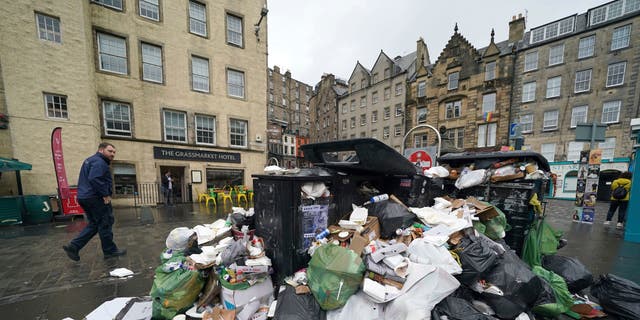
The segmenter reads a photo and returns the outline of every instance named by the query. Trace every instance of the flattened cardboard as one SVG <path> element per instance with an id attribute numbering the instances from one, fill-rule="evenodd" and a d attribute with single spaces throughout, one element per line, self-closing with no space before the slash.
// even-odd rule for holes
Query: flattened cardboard
<path id="1" fill-rule="evenodd" d="M 493 206 L 489 205 L 486 205 L 482 203 L 474 197 L 469 197 L 466 199 L 467 203 L 471 203 L 476 209 L 475 215 L 481 220 L 479 221 L 485 222 L 499 215 Z"/>

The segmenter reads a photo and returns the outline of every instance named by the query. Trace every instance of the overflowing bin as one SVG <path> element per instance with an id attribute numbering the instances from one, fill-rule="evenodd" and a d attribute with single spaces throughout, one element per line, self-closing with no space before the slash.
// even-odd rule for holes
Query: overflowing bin
<path id="1" fill-rule="evenodd" d="M 50 195 L 25 195 L 24 198 L 26 208 L 25 215 L 25 223 L 30 224 L 35 224 L 46 223 L 51 221 L 53 216 L 53 212 L 52 207 L 50 203 Z"/>

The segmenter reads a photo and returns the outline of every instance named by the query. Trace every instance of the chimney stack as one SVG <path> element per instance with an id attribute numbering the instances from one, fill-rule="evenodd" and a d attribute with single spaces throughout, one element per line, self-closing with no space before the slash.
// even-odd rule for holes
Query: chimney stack
<path id="1" fill-rule="evenodd" d="M 514 15 L 509 23 L 509 36 L 508 40 L 510 43 L 514 43 L 518 41 L 523 39 L 525 30 L 525 19 L 520 12 L 517 17 Z"/>

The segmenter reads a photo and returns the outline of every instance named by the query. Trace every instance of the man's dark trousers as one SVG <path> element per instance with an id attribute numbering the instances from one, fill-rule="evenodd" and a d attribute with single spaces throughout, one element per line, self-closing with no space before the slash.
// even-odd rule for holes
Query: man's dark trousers
<path id="1" fill-rule="evenodd" d="M 71 245 L 77 250 L 82 249 L 91 239 L 97 233 L 100 237 L 102 248 L 104 254 L 110 254 L 117 251 L 117 247 L 113 241 L 113 236 L 112 227 L 114 223 L 113 209 L 111 204 L 105 204 L 102 197 L 93 197 L 95 198 L 83 199 L 78 199 L 79 203 L 85 212 L 86 216 L 88 220 L 88 224 L 75 239 L 71 240 Z"/>

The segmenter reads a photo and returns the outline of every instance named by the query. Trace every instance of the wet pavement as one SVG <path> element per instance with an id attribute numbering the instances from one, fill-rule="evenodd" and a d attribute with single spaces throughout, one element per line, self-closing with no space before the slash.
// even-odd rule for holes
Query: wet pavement
<path id="1" fill-rule="evenodd" d="M 67 258 L 61 247 L 72 239 L 85 225 L 83 217 L 41 225 L 0 227 L 0 279 L 0 316 L 5 319 L 62 319 L 66 317 L 81 319 L 105 301 L 118 297 L 148 295 L 153 280 L 154 270 L 159 265 L 159 255 L 165 247 L 165 238 L 173 228 L 184 226 L 190 227 L 204 223 L 210 223 L 220 218 L 225 218 L 230 209 L 207 207 L 201 204 L 183 204 L 175 207 L 143 208 L 115 208 L 114 239 L 119 246 L 128 250 L 127 256 L 104 260 L 101 253 L 99 239 L 96 235 L 80 253 L 81 262 L 74 262 Z M 635 272 L 640 264 L 640 244 L 623 242 L 623 231 L 602 224 L 608 207 L 607 203 L 597 204 L 596 222 L 592 225 L 571 222 L 572 201 L 548 200 L 546 211 L 548 222 L 554 227 L 565 232 L 565 236 L 569 241 L 568 245 L 558 252 L 562 255 L 576 257 L 586 265 L 595 276 L 606 273 L 612 273 L 640 283 L 640 274 Z M 121 267 L 130 269 L 135 273 L 133 277 L 126 279 L 116 279 L 109 276 L 109 271 Z"/>

